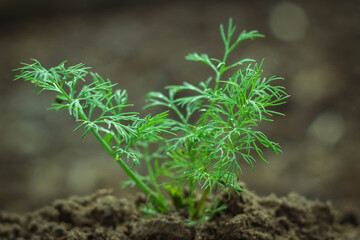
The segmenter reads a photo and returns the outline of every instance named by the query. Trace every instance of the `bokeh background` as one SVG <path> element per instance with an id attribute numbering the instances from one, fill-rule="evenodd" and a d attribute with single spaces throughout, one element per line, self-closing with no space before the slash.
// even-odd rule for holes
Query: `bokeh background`
<path id="1" fill-rule="evenodd" d="M 103 1 L 97 0 L 85 1 L 1 0 L 0 5 L 0 210 L 23 212 L 38 208 L 58 198 L 87 194 L 99 188 L 112 187 L 118 195 L 134 194 L 136 189 L 120 190 L 121 181 L 127 178 L 91 135 L 81 140 L 81 132 L 72 132 L 76 125 L 66 112 L 46 111 L 55 95 L 45 93 L 38 96 L 33 92 L 31 84 L 12 81 L 14 74 L 11 70 L 20 66 L 19 62 L 29 62 L 31 58 L 36 58 L 46 67 L 54 66 L 65 60 L 70 64 L 84 63 L 104 77 L 118 83 L 118 87 L 129 91 L 129 101 L 140 110 L 143 106 L 146 93 L 153 90 L 162 91 L 165 85 L 180 84 L 184 81 L 196 83 L 207 78 L 211 72 L 203 64 L 184 61 L 184 56 L 191 52 L 207 53 L 214 57 L 221 57 L 223 52 L 218 26 L 232 17 L 238 29 L 257 30 L 265 34 L 266 38 L 243 43 L 235 52 L 232 59 L 248 57 L 258 60 L 265 58 L 264 71 L 267 76 L 276 75 L 284 77 L 287 81 L 282 82 L 292 96 L 287 105 L 280 108 L 288 117 L 277 117 L 275 123 L 262 125 L 262 130 L 274 140 L 281 143 L 284 153 L 280 155 L 267 154 L 270 164 L 257 161 L 254 174 L 248 169 L 244 172 L 243 179 L 249 188 L 263 195 L 273 193 L 281 196 L 294 191 L 311 199 L 330 200 L 339 208 L 354 206 L 360 202 L 360 126 L 360 70 L 359 66 L 360 16 L 360 2 L 355 0 L 331 1 L 267 1 L 155 1 Z"/>

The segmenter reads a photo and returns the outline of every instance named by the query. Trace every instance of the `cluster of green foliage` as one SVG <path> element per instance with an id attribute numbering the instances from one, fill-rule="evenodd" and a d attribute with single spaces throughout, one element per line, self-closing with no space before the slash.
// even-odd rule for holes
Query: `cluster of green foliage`
<path id="1" fill-rule="evenodd" d="M 238 192 L 243 191 L 238 183 L 242 170 L 242 160 L 253 168 L 256 156 L 266 162 L 262 149 L 266 147 L 277 153 L 281 152 L 279 144 L 268 139 L 265 134 L 255 129 L 260 121 L 271 121 L 270 117 L 275 114 L 283 115 L 271 108 L 283 104 L 288 96 L 282 86 L 272 85 L 273 81 L 282 79 L 274 76 L 269 78 L 262 77 L 262 61 L 259 65 L 253 59 L 246 59 L 230 64 L 227 61 L 229 55 L 242 41 L 264 36 L 255 31 L 242 31 L 234 41 L 235 28 L 230 20 L 227 29 L 220 25 L 220 30 L 225 49 L 223 59 L 210 58 L 205 54 L 190 53 L 185 59 L 192 61 L 203 62 L 214 71 L 214 76 L 196 85 L 186 82 L 181 85 L 166 86 L 168 93 L 150 92 L 147 96 L 148 103 L 145 108 L 163 106 L 168 110 L 158 114 L 141 117 L 139 113 L 125 110 L 133 105 L 127 103 L 128 97 L 125 90 L 114 90 L 114 84 L 95 73 L 90 73 L 90 83 L 85 80 L 89 69 L 82 64 L 66 67 L 64 62 L 54 68 L 46 69 L 36 60 L 16 70 L 21 72 L 16 78 L 32 82 L 40 92 L 47 90 L 57 92 L 57 97 L 51 109 L 67 109 L 79 124 L 75 130 L 83 128 L 83 137 L 90 132 L 94 135 L 104 148 L 115 160 L 130 178 L 126 185 L 137 185 L 149 198 L 154 210 L 158 212 L 167 212 L 170 208 L 163 192 L 168 192 L 175 208 L 187 208 L 192 219 L 198 219 L 200 215 L 208 217 L 215 210 L 211 207 L 204 211 L 210 214 L 202 214 L 207 197 L 216 187 L 226 191 L 234 190 Z M 134 167 L 144 162 L 149 173 L 145 176 L 140 175 Z M 227 80 L 223 79 L 224 73 L 230 70 L 234 72 Z M 198 189 L 203 193 L 200 199 L 196 199 Z M 169 118 L 170 110 L 175 114 L 175 119 Z M 159 176 L 164 180 L 159 184 Z"/>

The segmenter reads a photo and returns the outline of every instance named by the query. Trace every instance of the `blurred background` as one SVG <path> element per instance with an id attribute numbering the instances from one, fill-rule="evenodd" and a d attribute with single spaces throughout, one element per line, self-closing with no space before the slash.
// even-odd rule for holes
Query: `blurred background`
<path id="1" fill-rule="evenodd" d="M 277 75 L 287 79 L 282 82 L 291 96 L 287 105 L 277 108 L 288 116 L 277 117 L 275 123 L 262 125 L 262 130 L 273 140 L 281 143 L 284 153 L 280 155 L 266 154 L 270 164 L 257 161 L 254 174 L 247 168 L 242 178 L 250 189 L 262 195 L 273 193 L 282 196 L 294 191 L 311 199 L 330 200 L 339 208 L 354 206 L 360 202 L 360 130 L 360 89 L 359 46 L 360 2 L 355 0 L 331 1 L 264 1 L 154 1 L 138 0 L 134 1 L 66 0 L 47 1 L 43 0 L 1 0 L 0 8 L 0 211 L 25 212 L 38 208 L 59 198 L 90 193 L 99 188 L 112 187 L 119 196 L 135 193 L 138 189 L 120 190 L 122 179 L 127 179 L 120 168 L 90 135 L 81 141 L 81 132 L 72 132 L 76 125 L 66 111 L 45 111 L 54 99 L 54 95 L 46 93 L 36 96 L 31 84 L 12 80 L 15 74 L 12 69 L 19 67 L 21 62 L 30 62 L 30 58 L 38 59 L 45 67 L 52 67 L 65 60 L 70 64 L 84 63 L 102 76 L 118 83 L 118 87 L 129 91 L 129 103 L 134 103 L 138 111 L 143 107 L 146 93 L 153 90 L 162 91 L 165 85 L 180 84 L 184 81 L 195 83 L 207 79 L 211 73 L 205 65 L 185 61 L 184 56 L 191 52 L 207 53 L 213 57 L 222 57 L 223 47 L 220 39 L 219 24 L 226 24 L 231 16 L 239 30 L 259 30 L 266 38 L 245 42 L 232 54 L 232 60 L 248 57 L 260 61 L 265 57 L 264 70 L 266 76 Z"/>

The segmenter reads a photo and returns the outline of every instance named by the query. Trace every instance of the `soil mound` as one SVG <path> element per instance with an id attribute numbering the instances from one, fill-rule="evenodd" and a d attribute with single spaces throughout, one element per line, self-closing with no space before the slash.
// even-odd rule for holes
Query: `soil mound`
<path id="1" fill-rule="evenodd" d="M 183 213 L 175 212 L 146 219 L 137 208 L 140 200 L 130 201 L 122 198 L 118 198 L 113 195 L 111 190 L 100 190 L 90 196 L 80 197 L 71 197 L 65 200 L 57 200 L 52 204 L 33 212 L 23 215 L 0 212 L 0 239 L 8 240 L 17 239 L 65 239 L 76 240 L 107 239 L 111 240 L 148 239 L 196 240 L 205 239 L 230 239 L 234 240 L 260 239 L 258 240 L 305 239 L 321 240 L 326 239 L 359 239 L 360 235 L 359 219 L 354 212 L 341 213 L 333 209 L 330 203 L 324 203 L 316 201 L 310 201 L 299 195 L 292 193 L 285 197 L 280 198 L 273 195 L 261 197 L 251 192 L 243 193 L 239 196 L 233 196 L 229 199 L 225 193 L 221 202 L 228 207 L 222 215 L 216 215 L 211 221 L 193 226 L 187 224 Z"/>

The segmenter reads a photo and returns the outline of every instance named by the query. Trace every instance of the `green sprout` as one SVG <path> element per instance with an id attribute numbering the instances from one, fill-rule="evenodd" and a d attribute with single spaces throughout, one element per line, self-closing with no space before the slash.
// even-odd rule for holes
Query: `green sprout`
<path id="1" fill-rule="evenodd" d="M 271 121 L 271 115 L 284 115 L 272 108 L 285 103 L 285 99 L 289 97 L 282 86 L 272 85 L 273 81 L 282 79 L 274 76 L 267 78 L 263 77 L 262 65 L 263 61 L 259 64 L 253 59 L 246 59 L 229 64 L 228 56 L 242 41 L 264 36 L 256 31 L 243 31 L 233 40 L 235 29 L 230 18 L 227 30 L 220 24 L 220 31 L 226 52 L 221 60 L 210 57 L 206 54 L 189 54 L 186 59 L 192 61 L 203 62 L 213 70 L 214 76 L 196 85 L 186 82 L 181 85 L 172 85 L 165 88 L 169 93 L 151 92 L 147 95 L 148 104 L 144 108 L 164 107 L 168 110 L 158 114 L 141 117 L 139 113 L 126 110 L 133 106 L 127 102 L 128 98 L 125 90 L 113 89 L 116 85 L 94 73 L 88 72 L 89 68 L 81 64 L 65 68 L 65 62 L 47 70 L 36 60 L 16 70 L 21 72 L 14 78 L 32 82 L 40 93 L 45 90 L 57 92 L 56 101 L 53 102 L 51 109 L 67 109 L 80 125 L 74 130 L 83 129 L 83 137 L 91 132 L 131 179 L 123 184 L 137 186 L 149 197 L 148 212 L 168 212 L 170 207 L 164 193 L 168 193 L 174 209 L 187 208 L 191 220 L 207 219 L 224 207 L 206 206 L 206 201 L 215 187 L 228 192 L 235 190 L 236 194 L 244 191 L 239 185 L 243 162 L 247 163 L 253 170 L 256 156 L 266 162 L 263 151 L 264 147 L 269 148 L 276 154 L 281 152 L 279 144 L 268 139 L 266 135 L 257 129 L 258 123 L 262 121 Z M 140 175 L 135 168 L 144 162 L 148 175 Z M 230 70 L 234 73 L 224 80 L 224 73 Z M 169 118 L 170 111 L 176 115 L 175 119 Z M 90 73 L 90 82 L 84 78 Z"/>

